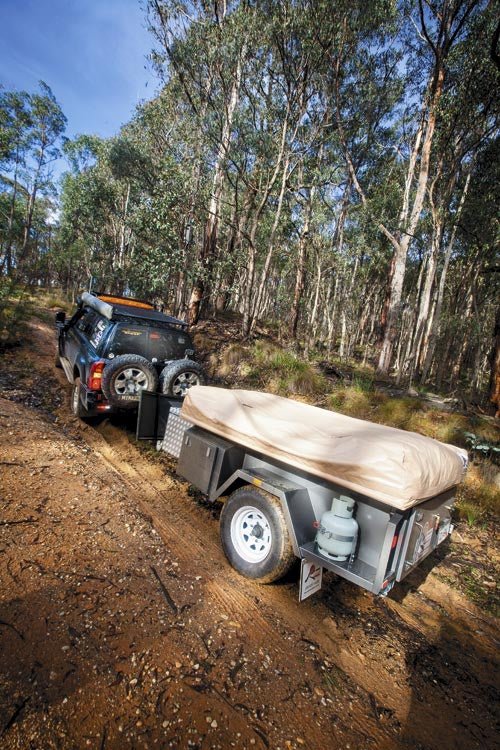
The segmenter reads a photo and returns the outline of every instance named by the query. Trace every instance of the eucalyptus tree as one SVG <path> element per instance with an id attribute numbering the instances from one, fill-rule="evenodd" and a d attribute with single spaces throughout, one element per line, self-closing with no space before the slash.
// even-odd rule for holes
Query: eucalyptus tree
<path id="1" fill-rule="evenodd" d="M 409 4 L 407 21 L 414 29 L 410 46 L 405 48 L 406 56 L 400 63 L 414 69 L 411 73 L 418 82 L 411 94 L 407 90 L 406 99 L 412 108 L 419 102 L 419 115 L 400 149 L 400 154 L 403 159 L 401 193 L 398 215 L 388 220 L 384 217 L 374 216 L 377 227 L 389 242 L 392 249 L 388 291 L 383 319 L 383 337 L 378 366 L 383 374 L 389 371 L 398 334 L 408 252 L 419 225 L 427 192 L 431 163 L 431 156 L 440 104 L 452 51 L 469 33 L 474 18 L 484 5 L 478 0 L 441 0 L 437 2 L 419 0 Z M 354 186 L 363 205 L 370 209 L 370 186 L 366 184 L 362 170 L 363 162 L 358 167 L 359 135 L 353 145 L 345 124 L 346 117 L 342 89 L 356 42 L 352 33 L 352 16 L 346 15 L 345 28 L 334 56 L 334 91 L 338 130 L 346 163 Z M 402 31 L 399 31 L 393 52 L 402 49 Z M 356 108 L 363 104 L 355 97 L 350 106 Z M 384 118 L 376 117 L 375 125 L 384 124 Z M 385 58 L 389 50 L 385 49 L 381 53 Z M 403 9 L 398 18 L 405 18 Z M 365 53 L 370 56 L 371 50 L 369 46 Z M 367 123 L 361 122 L 362 130 Z"/>
<path id="2" fill-rule="evenodd" d="M 22 233 L 19 212 L 21 204 L 21 197 L 26 195 L 26 190 L 20 183 L 20 173 L 26 162 L 26 156 L 30 143 L 29 133 L 31 121 L 29 110 L 29 96 L 27 92 L 0 92 L 0 177 L 2 188 L 3 203 L 1 216 L 2 238 L 2 249 L 1 268 L 10 277 L 12 270 L 12 257 L 14 241 L 17 235 L 17 243 L 22 242 Z"/>
<path id="3" fill-rule="evenodd" d="M 38 222 L 45 220 L 52 209 L 46 201 L 46 197 L 55 197 L 55 190 L 52 180 L 52 163 L 59 155 L 59 147 L 65 129 L 66 119 L 49 86 L 42 81 L 38 84 L 41 91 L 32 93 L 20 91 L 1 92 L 0 97 L 0 179 L 3 191 L 9 195 L 9 209 L 3 219 L 2 256 L 1 267 L 8 275 L 15 274 L 17 279 L 22 279 L 25 270 L 30 277 L 29 268 L 37 259 L 37 237 L 39 233 L 34 226 L 35 215 L 39 213 Z M 37 201 L 40 196 L 46 211 L 45 215 L 37 211 Z M 23 213 L 21 230 L 19 233 L 19 212 Z"/>
<path id="4" fill-rule="evenodd" d="M 30 127 L 29 132 L 29 151 L 27 163 L 25 168 L 27 195 L 23 240 L 18 253 L 17 262 L 21 269 L 28 256 L 31 232 L 36 199 L 39 194 L 46 195 L 56 195 L 52 181 L 52 166 L 54 162 L 60 155 L 59 145 L 66 127 L 66 118 L 51 89 L 45 82 L 39 81 L 40 93 L 30 94 L 29 101 Z"/>
<path id="5" fill-rule="evenodd" d="M 104 282 L 112 279 L 111 291 L 119 292 L 122 283 L 119 254 L 120 240 L 123 236 L 123 218 L 121 209 L 124 205 L 126 192 L 118 181 L 114 180 L 109 161 L 110 142 L 94 136 L 80 136 L 65 144 L 65 152 L 72 169 L 63 176 L 61 206 L 61 241 L 70 254 L 72 247 L 85 248 L 79 263 L 81 267 L 78 278 L 82 272 L 85 277 L 85 285 L 90 284 L 93 276 L 100 278 Z"/>
<path id="6" fill-rule="evenodd" d="M 482 40 L 489 35 L 495 22 L 494 15 L 490 9 L 474 20 L 470 35 L 454 48 L 449 59 L 448 72 L 438 113 L 435 141 L 429 181 L 428 198 L 429 215 L 432 226 L 431 237 L 425 257 L 425 277 L 418 305 L 418 312 L 413 332 L 409 337 L 408 355 L 405 365 L 410 374 L 416 371 L 423 382 L 427 378 L 434 354 L 439 328 L 447 276 L 464 210 L 470 191 L 481 194 L 483 202 L 486 197 L 477 181 L 478 175 L 475 169 L 475 161 L 498 137 L 500 123 L 498 102 L 495 90 L 498 83 L 498 73 L 489 57 L 485 52 Z M 472 250 L 473 244 L 469 242 L 471 262 L 475 255 Z M 482 268 L 484 260 L 479 258 L 474 260 Z M 440 270 L 439 283 L 437 277 Z"/>
<path id="7" fill-rule="evenodd" d="M 243 71 L 248 53 L 250 34 L 257 31 L 252 19 L 258 14 L 250 5 L 236 3 L 216 2 L 212 6 L 200 0 L 193 2 L 172 2 L 168 0 L 149 0 L 147 5 L 149 16 L 149 25 L 157 43 L 153 58 L 165 81 L 174 74 L 200 131 L 200 138 L 209 149 L 209 155 L 198 152 L 200 158 L 210 158 L 212 176 L 209 200 L 205 210 L 206 215 L 203 242 L 199 251 L 199 274 L 195 282 L 189 304 L 189 318 L 192 323 L 199 318 L 201 301 L 209 293 L 218 252 L 218 232 L 225 178 L 225 167 L 229 159 L 234 119 L 242 82 Z"/>
<path id="8" fill-rule="evenodd" d="M 150 134 L 140 113 L 116 138 L 102 139 L 92 136 L 81 136 L 66 144 L 66 154 L 72 167 L 63 180 L 60 240 L 67 253 L 71 253 L 71 247 L 83 249 L 78 277 L 84 276 L 86 285 L 93 279 L 93 283 L 107 290 L 121 293 L 127 289 L 149 297 L 156 296 L 164 301 L 169 296 L 169 285 L 174 281 L 173 272 L 180 270 L 175 251 L 179 212 L 181 204 L 179 171 L 171 157 L 158 149 L 156 141 L 153 149 Z"/>

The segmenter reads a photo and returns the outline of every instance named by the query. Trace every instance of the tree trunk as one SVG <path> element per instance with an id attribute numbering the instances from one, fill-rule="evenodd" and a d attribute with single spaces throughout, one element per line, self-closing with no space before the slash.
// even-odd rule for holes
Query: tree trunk
<path id="1" fill-rule="evenodd" d="M 426 337 L 423 347 L 423 363 L 420 381 L 424 384 L 428 377 L 433 358 L 439 331 L 447 274 L 455 239 L 456 231 L 470 183 L 471 173 L 469 170 L 465 183 L 457 210 L 455 215 L 453 227 L 451 233 L 444 255 L 443 267 L 441 273 L 438 289 L 435 310 L 433 315 L 427 326 Z"/>
<path id="2" fill-rule="evenodd" d="M 243 337 L 249 337 L 254 323 L 255 307 L 252 303 L 254 290 L 256 255 L 256 242 L 257 232 L 261 217 L 277 178 L 283 161 L 289 124 L 289 105 L 287 107 L 283 122 L 279 150 L 277 155 L 273 172 L 263 188 L 261 183 L 256 190 L 261 193 L 261 197 L 253 217 L 248 238 L 248 254 L 246 283 L 244 293 L 242 331 Z M 272 247 L 268 249 L 267 264 L 271 261 Z M 282 190 L 284 195 L 285 180 L 282 184 Z M 277 227 L 276 216 L 274 226 Z M 284 168 L 283 173 L 283 179 L 286 171 Z"/>
<path id="3" fill-rule="evenodd" d="M 28 198 L 24 231 L 23 236 L 23 240 L 18 259 L 18 270 L 21 268 L 22 264 L 26 257 L 32 224 L 35 202 L 39 187 L 39 182 L 45 155 L 45 145 L 43 142 L 41 145 L 36 167 L 33 178 L 33 183 L 31 191 Z"/>
<path id="4" fill-rule="evenodd" d="M 497 309 L 493 336 L 494 342 L 490 357 L 490 367 L 489 394 L 490 400 L 495 407 L 495 417 L 500 419 L 500 305 Z"/>
<path id="5" fill-rule="evenodd" d="M 305 215 L 302 229 L 299 240 L 299 248 L 297 260 L 297 268 L 294 293 L 291 312 L 290 332 L 293 339 L 297 340 L 297 333 L 300 311 L 300 306 L 305 286 L 305 281 L 307 261 L 307 250 L 309 239 L 309 233 L 312 214 L 313 203 L 316 190 L 316 186 L 314 185 L 310 188 L 305 210 Z"/>
<path id="6" fill-rule="evenodd" d="M 253 328 L 254 324 L 260 313 L 261 302 L 270 267 L 275 245 L 275 240 L 278 227 L 282 212 L 283 203 L 286 187 L 290 158 L 289 152 L 284 161 L 282 173 L 282 177 L 278 202 L 269 239 L 269 246 L 264 265 L 262 271 L 259 285 L 253 307 L 252 320 L 250 326 L 250 333 Z"/>
<path id="7" fill-rule="evenodd" d="M 12 273 L 12 256 L 13 234 L 15 207 L 19 187 L 18 182 L 18 175 L 20 155 L 20 145 L 18 141 L 16 144 L 16 149 L 15 166 L 13 179 L 14 187 L 12 192 L 7 229 L 7 239 L 5 252 L 0 269 L 0 274 L 3 273 L 4 268 L 8 277 L 10 277 Z"/>
<path id="8" fill-rule="evenodd" d="M 434 229 L 431 244 L 431 248 L 427 263 L 427 268 L 424 285 L 420 301 L 417 319 L 415 326 L 410 354 L 408 358 L 409 362 L 410 378 L 412 378 L 414 372 L 418 365 L 423 339 L 426 324 L 428 320 L 431 303 L 432 292 L 434 285 L 437 267 L 438 258 L 440 250 L 443 229 L 441 216 L 435 216 Z"/>
<path id="9" fill-rule="evenodd" d="M 234 78 L 228 102 L 225 109 L 221 137 L 218 146 L 212 182 L 212 189 L 209 203 L 202 250 L 200 258 L 204 274 L 196 280 L 191 296 L 188 309 L 189 324 L 194 324 L 199 320 L 201 300 L 207 297 L 214 263 L 217 256 L 218 227 L 220 216 L 220 207 L 224 185 L 225 167 L 231 141 L 232 127 L 241 85 L 242 63 L 245 53 L 246 46 L 244 44 L 239 55 Z"/>

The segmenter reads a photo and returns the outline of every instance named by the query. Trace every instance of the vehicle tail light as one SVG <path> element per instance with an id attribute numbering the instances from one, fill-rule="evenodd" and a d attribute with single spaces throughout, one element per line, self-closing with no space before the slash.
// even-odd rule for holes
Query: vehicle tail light
<path id="1" fill-rule="evenodd" d="M 392 541 L 391 549 L 393 550 L 396 548 L 398 541 L 398 536 L 399 535 L 395 534 Z"/>
<path id="2" fill-rule="evenodd" d="M 105 365 L 105 361 L 95 361 L 91 366 L 87 384 L 90 389 L 97 391 L 101 390 L 102 373 Z"/>

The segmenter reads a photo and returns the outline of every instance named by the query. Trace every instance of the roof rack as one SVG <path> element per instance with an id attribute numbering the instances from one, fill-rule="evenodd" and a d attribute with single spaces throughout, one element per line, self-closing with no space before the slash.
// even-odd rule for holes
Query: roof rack
<path id="1" fill-rule="evenodd" d="M 86 292 L 80 296 L 80 304 L 88 306 L 110 320 L 114 319 L 119 319 L 123 316 L 153 320 L 159 323 L 163 323 L 183 329 L 188 328 L 188 323 L 157 311 L 154 306 L 149 303 L 129 298 L 107 295 L 97 295 Z M 112 300 L 114 304 L 109 304 Z"/>
<path id="2" fill-rule="evenodd" d="M 95 296 L 101 300 L 110 304 L 116 304 L 135 307 L 145 309 L 149 309 L 153 310 L 156 309 L 154 304 L 148 301 L 142 300 L 135 298 L 109 294 L 105 293 L 95 293 Z"/>

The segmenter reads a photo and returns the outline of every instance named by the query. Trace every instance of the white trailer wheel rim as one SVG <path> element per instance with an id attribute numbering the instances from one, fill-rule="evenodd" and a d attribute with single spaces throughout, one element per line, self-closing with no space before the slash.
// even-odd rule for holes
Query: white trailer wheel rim
<path id="1" fill-rule="evenodd" d="M 233 546 L 239 556 L 249 563 L 260 563 L 267 557 L 271 550 L 273 541 L 271 528 L 268 520 L 264 513 L 258 509 L 252 506 L 244 506 L 235 513 L 231 520 L 230 533 Z"/>

